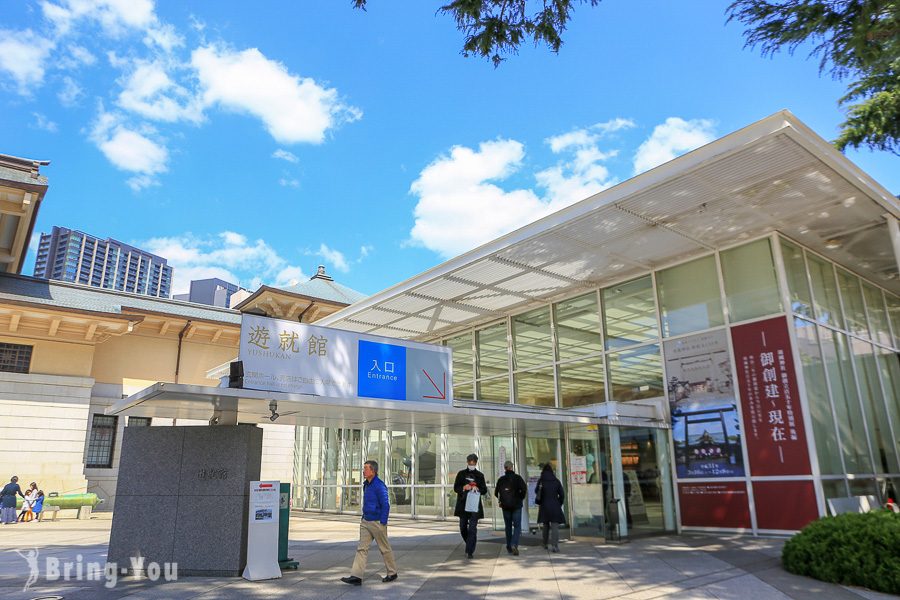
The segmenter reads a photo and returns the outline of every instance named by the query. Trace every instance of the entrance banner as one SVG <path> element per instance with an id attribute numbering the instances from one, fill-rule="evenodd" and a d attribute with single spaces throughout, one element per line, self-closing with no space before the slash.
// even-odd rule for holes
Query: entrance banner
<path id="1" fill-rule="evenodd" d="M 796 531 L 801 529 L 809 523 L 819 518 L 816 496 L 813 481 L 752 481 L 755 509 L 758 529 L 773 530 Z"/>
<path id="2" fill-rule="evenodd" d="M 675 451 L 676 474 L 678 478 L 707 478 L 740 477 L 745 476 L 737 401 L 735 397 L 726 331 L 715 331 L 664 342 L 664 351 L 668 381 L 668 394 Z"/>
<path id="3" fill-rule="evenodd" d="M 370 398 L 435 402 L 452 402 L 451 348 L 382 337 L 253 315 L 243 314 L 241 329 L 240 358 L 244 367 L 244 388 L 306 394 L 338 398 Z"/>
<path id="4" fill-rule="evenodd" d="M 731 328 L 740 391 L 751 476 L 809 475 L 811 470 L 789 333 L 786 317 L 778 317 Z"/>
<path id="5" fill-rule="evenodd" d="M 678 491 L 682 525 L 688 527 L 733 528 L 751 529 L 751 521 L 746 482 L 711 482 L 709 483 L 678 483 Z"/>

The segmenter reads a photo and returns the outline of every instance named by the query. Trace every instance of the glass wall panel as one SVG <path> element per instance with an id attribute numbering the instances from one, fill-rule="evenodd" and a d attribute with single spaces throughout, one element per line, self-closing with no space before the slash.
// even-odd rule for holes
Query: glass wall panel
<path id="1" fill-rule="evenodd" d="M 602 356 L 589 359 L 560 364 L 558 368 L 558 379 L 560 403 L 562 407 L 567 408 L 597 404 L 605 401 L 604 371 Z"/>
<path id="2" fill-rule="evenodd" d="M 518 370 L 552 363 L 554 359 L 551 330 L 550 306 L 512 317 L 513 355 L 513 369 Z"/>
<path id="3" fill-rule="evenodd" d="M 390 483 L 390 461 L 387 460 L 387 445 L 388 433 L 383 431 L 373 430 L 367 432 L 367 440 L 364 460 L 375 460 L 379 465 L 379 478 L 386 483 Z"/>
<path id="4" fill-rule="evenodd" d="M 837 288 L 831 263 L 827 262 L 807 253 L 807 257 L 812 285 L 814 306 L 817 320 L 821 323 L 843 328 L 843 320 L 841 314 Z"/>
<path id="5" fill-rule="evenodd" d="M 348 470 L 346 480 L 342 483 L 357 485 L 361 485 L 363 480 L 362 474 L 363 448 L 362 431 L 358 429 L 345 429 L 346 439 L 347 466 Z"/>
<path id="6" fill-rule="evenodd" d="M 323 434 L 324 430 L 322 427 L 309 427 L 309 450 L 307 480 L 309 485 L 314 486 L 318 486 L 322 484 L 323 478 L 323 470 L 324 444 Z"/>
<path id="7" fill-rule="evenodd" d="M 610 350 L 658 339 L 659 335 L 655 303 L 651 277 L 647 276 L 642 278 L 607 288 L 602 291 L 603 299 L 604 322 L 606 338 L 606 348 Z"/>
<path id="8" fill-rule="evenodd" d="M 770 243 L 770 239 L 762 239 L 745 245 L 721 252 L 721 259 L 723 276 L 731 323 L 781 312 L 782 306 Z"/>
<path id="9" fill-rule="evenodd" d="M 390 486 L 397 486 L 408 485 L 411 483 L 412 463 L 412 436 L 406 432 L 390 431 L 390 448 L 391 454 L 388 467 L 388 471 L 390 474 L 390 479 L 385 482 Z"/>
<path id="10" fill-rule="evenodd" d="M 900 354 L 876 347 L 877 360 L 889 416 L 892 424 L 893 446 L 900 449 Z"/>
<path id="11" fill-rule="evenodd" d="M 416 476 L 416 483 L 421 484 L 440 484 L 441 465 L 440 446 L 440 434 L 436 433 L 420 434 L 417 437 L 417 453 Z"/>
<path id="12" fill-rule="evenodd" d="M 860 496 L 871 495 L 877 498 L 878 494 L 875 479 L 850 479 L 848 482 L 851 496 Z"/>
<path id="13" fill-rule="evenodd" d="M 888 317 L 881 290 L 873 285 L 863 282 L 862 285 L 866 308 L 869 319 L 869 326 L 873 339 L 877 342 L 887 346 L 892 345 L 890 329 Z"/>
<path id="14" fill-rule="evenodd" d="M 323 470 L 324 474 L 323 480 L 325 485 L 333 485 L 337 483 L 340 475 L 341 466 L 341 442 L 339 430 L 332 428 L 324 428 L 324 466 Z"/>
<path id="15" fill-rule="evenodd" d="M 887 309 L 893 332 L 893 344 L 894 348 L 900 348 L 900 298 L 889 293 L 885 293 L 885 297 Z"/>
<path id="16" fill-rule="evenodd" d="M 803 375 L 820 470 L 824 474 L 842 474 L 843 470 L 829 398 L 824 367 L 818 342 L 817 328 L 814 323 L 796 317 L 794 322 Z"/>
<path id="17" fill-rule="evenodd" d="M 608 354 L 612 400 L 619 401 L 627 401 L 662 396 L 664 392 L 661 361 L 658 344 L 654 344 L 633 349 Z"/>
<path id="18" fill-rule="evenodd" d="M 841 269 L 837 269 L 838 282 L 842 300 L 847 327 L 851 333 L 864 337 L 869 337 L 869 334 L 859 279 L 855 276 Z"/>
<path id="19" fill-rule="evenodd" d="M 867 439 L 864 428 L 860 402 L 850 361 L 846 335 L 820 326 L 819 333 L 821 339 L 824 364 L 828 378 L 844 459 L 844 463 L 848 474 L 873 473 L 867 446 Z"/>
<path id="20" fill-rule="evenodd" d="M 467 467 L 466 458 L 468 454 L 476 452 L 475 441 L 474 436 L 468 435 L 449 434 L 447 437 L 448 451 L 448 464 L 446 470 L 446 475 L 448 484 L 452 485 L 458 472 Z"/>
<path id="21" fill-rule="evenodd" d="M 558 359 L 562 361 L 596 353 L 603 351 L 600 329 L 600 318 L 597 303 L 597 296 L 594 292 L 555 304 L 556 334 L 557 339 Z"/>
<path id="22" fill-rule="evenodd" d="M 833 498 L 844 498 L 848 497 L 848 492 L 846 482 L 844 479 L 827 479 L 822 481 L 823 491 L 826 500 Z"/>
<path id="23" fill-rule="evenodd" d="M 362 486 L 348 486 L 341 489 L 342 507 L 342 512 L 347 513 L 361 513 L 361 506 Z"/>
<path id="24" fill-rule="evenodd" d="M 479 378 L 495 376 L 508 373 L 507 325 L 503 322 L 476 332 L 477 350 L 477 374 Z"/>
<path id="25" fill-rule="evenodd" d="M 416 516 L 424 516 L 439 517 L 443 515 L 442 506 L 444 502 L 443 489 L 439 486 L 433 487 L 419 487 L 415 489 L 416 511 Z"/>
<path id="26" fill-rule="evenodd" d="M 481 401 L 503 403 L 509 403 L 510 399 L 509 379 L 508 375 L 502 377 L 479 381 L 476 385 L 477 391 L 477 399 Z"/>
<path id="27" fill-rule="evenodd" d="M 657 282 L 663 331 L 664 336 L 672 336 L 715 327 L 724 323 L 715 259 L 712 255 L 661 271 L 657 275 Z"/>
<path id="28" fill-rule="evenodd" d="M 453 391 L 453 395 L 455 399 L 464 400 L 474 400 L 474 386 L 475 385 L 471 384 L 466 385 L 454 386 Z"/>
<path id="29" fill-rule="evenodd" d="M 474 378 L 474 371 L 472 343 L 472 333 L 467 333 L 460 336 L 447 340 L 444 344 L 452 349 L 453 384 L 455 388 L 461 385 L 471 384 Z"/>
<path id="30" fill-rule="evenodd" d="M 873 348 L 870 344 L 851 337 L 851 347 L 859 381 L 859 386 L 862 397 L 864 411 L 868 428 L 870 442 L 874 456 L 876 473 L 900 473 L 900 467 L 898 463 L 897 450 L 894 446 L 889 427 L 889 419 L 879 380 L 877 363 Z"/>
<path id="31" fill-rule="evenodd" d="M 525 371 L 514 374 L 514 382 L 516 394 L 516 403 L 524 405 L 550 407 L 555 407 L 553 366 L 532 371 Z"/>
<path id="32" fill-rule="evenodd" d="M 812 317 L 812 302 L 802 248 L 782 239 L 781 244 L 782 255 L 787 276 L 788 288 L 793 312 L 804 317 Z"/>

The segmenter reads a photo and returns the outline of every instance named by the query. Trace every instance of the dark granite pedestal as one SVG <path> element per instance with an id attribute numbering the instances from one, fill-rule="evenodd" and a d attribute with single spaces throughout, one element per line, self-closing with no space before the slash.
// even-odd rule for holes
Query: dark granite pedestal
<path id="1" fill-rule="evenodd" d="M 165 563 L 177 563 L 178 575 L 239 576 L 246 562 L 249 481 L 259 480 L 263 431 L 254 425 L 227 426 L 126 427 L 123 439 L 116 497 L 107 561 L 134 573 L 135 558 L 143 556 L 145 572 L 150 562 L 157 563 L 162 570 Z"/>

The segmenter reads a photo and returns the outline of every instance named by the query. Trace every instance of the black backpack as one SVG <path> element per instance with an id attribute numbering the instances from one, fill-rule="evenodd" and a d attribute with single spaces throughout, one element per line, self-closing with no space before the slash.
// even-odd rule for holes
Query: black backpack
<path id="1" fill-rule="evenodd" d="M 498 497 L 501 507 L 507 507 L 512 508 L 520 504 L 522 500 L 517 492 L 513 478 L 508 476 L 504 477 L 503 481 L 498 483 Z"/>

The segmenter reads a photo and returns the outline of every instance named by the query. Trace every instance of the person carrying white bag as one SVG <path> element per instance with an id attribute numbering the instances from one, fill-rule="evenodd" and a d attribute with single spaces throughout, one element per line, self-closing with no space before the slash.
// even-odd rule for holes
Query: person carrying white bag
<path id="1" fill-rule="evenodd" d="M 454 490 L 458 496 L 454 515 L 459 517 L 460 533 L 466 545 L 465 549 L 467 558 L 473 558 L 477 539 L 477 526 L 478 520 L 484 517 L 481 496 L 488 493 L 484 474 L 477 470 L 478 457 L 474 453 L 467 456 L 467 468 L 458 472 L 454 484 Z"/>

